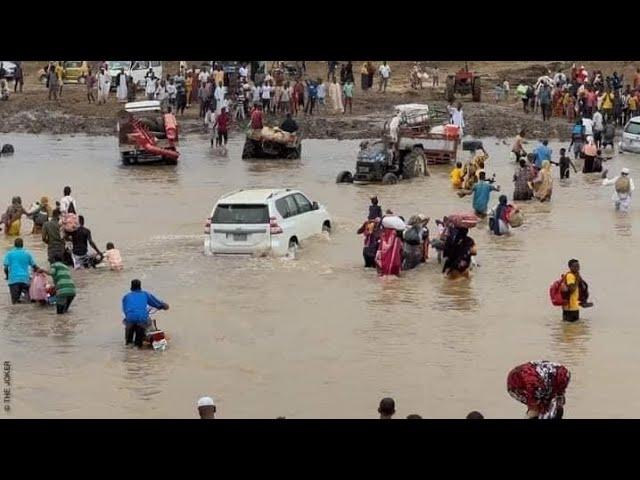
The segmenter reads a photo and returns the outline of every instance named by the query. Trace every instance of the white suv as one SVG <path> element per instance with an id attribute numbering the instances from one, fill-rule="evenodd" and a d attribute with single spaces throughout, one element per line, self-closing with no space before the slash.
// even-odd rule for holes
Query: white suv
<path id="1" fill-rule="evenodd" d="M 640 116 L 637 116 L 630 119 L 623 130 L 621 142 L 619 144 L 619 152 L 627 152 L 640 153 Z"/>
<path id="2" fill-rule="evenodd" d="M 331 229 L 331 219 L 325 208 L 310 200 L 298 190 L 286 189 L 245 189 L 224 195 L 215 204 L 205 226 L 204 251 L 206 255 L 237 254 L 265 255 L 271 253 L 277 256 L 283 256 L 300 246 L 304 240 L 312 236 Z"/>

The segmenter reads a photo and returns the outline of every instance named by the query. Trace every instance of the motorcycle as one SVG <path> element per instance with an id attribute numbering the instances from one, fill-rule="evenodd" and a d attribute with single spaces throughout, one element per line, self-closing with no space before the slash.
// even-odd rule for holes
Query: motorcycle
<path id="1" fill-rule="evenodd" d="M 149 319 L 149 325 L 146 330 L 145 334 L 145 338 L 143 341 L 143 348 L 151 348 L 155 351 L 164 351 L 168 345 L 166 336 L 163 330 L 160 330 L 157 326 L 156 320 L 150 316 Z M 149 316 L 155 313 L 159 310 L 152 308 L 148 308 Z"/>

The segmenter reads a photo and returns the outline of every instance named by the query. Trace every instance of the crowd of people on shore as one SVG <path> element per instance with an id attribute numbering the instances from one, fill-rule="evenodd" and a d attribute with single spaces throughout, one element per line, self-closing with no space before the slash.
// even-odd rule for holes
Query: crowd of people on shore
<path id="1" fill-rule="evenodd" d="M 640 115 L 640 69 L 637 69 L 631 83 L 624 84 L 624 76 L 615 71 L 609 76 L 598 70 L 591 72 L 587 71 L 584 65 L 578 67 L 573 63 L 568 75 L 559 69 L 555 74 L 549 73 L 538 78 L 537 82 L 533 85 L 522 82 L 516 87 L 516 92 L 521 101 L 524 113 L 540 113 L 544 121 L 554 117 L 566 118 L 571 124 L 578 117 L 591 118 L 597 110 L 601 112 L 605 124 L 610 123 L 622 127 L 631 117 Z"/>
<path id="2" fill-rule="evenodd" d="M 210 109 L 218 113 L 224 107 L 233 120 L 240 122 L 249 118 L 252 109 L 259 103 L 267 115 L 314 115 L 314 113 L 352 114 L 355 88 L 354 66 L 351 61 L 343 62 L 329 61 L 326 78 L 311 78 L 307 73 L 304 61 L 300 70 L 291 72 L 283 62 L 275 62 L 266 72 L 258 74 L 251 73 L 247 64 L 241 63 L 237 71 L 230 75 L 220 64 L 187 67 L 186 62 L 181 62 L 178 72 L 159 78 L 151 67 L 145 75 L 142 84 L 136 84 L 130 74 L 123 68 L 113 76 L 111 72 L 107 61 L 101 63 L 95 69 L 90 66 L 82 77 L 86 90 L 87 102 L 99 105 L 107 103 L 114 89 L 117 101 L 121 103 L 136 101 L 136 99 L 159 100 L 183 115 L 186 109 L 197 106 L 199 110 L 199 117 L 203 119 Z M 391 68 L 386 61 L 377 66 L 369 60 L 363 64 L 361 70 L 361 90 L 366 91 L 374 88 L 374 75 L 378 75 L 378 91 L 385 93 L 391 78 Z M 65 69 L 62 62 L 49 62 L 41 72 L 48 92 L 48 100 L 61 100 L 65 79 Z M 14 92 L 22 92 L 24 77 L 22 62 L 18 62 L 14 78 Z M 9 84 L 0 74 L 2 93 L 9 93 Z"/>

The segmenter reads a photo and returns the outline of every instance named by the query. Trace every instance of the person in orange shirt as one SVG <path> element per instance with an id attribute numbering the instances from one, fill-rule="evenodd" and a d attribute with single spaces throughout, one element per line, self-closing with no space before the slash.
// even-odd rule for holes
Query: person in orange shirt
<path id="1" fill-rule="evenodd" d="M 461 162 L 457 162 L 455 167 L 450 173 L 450 177 L 452 185 L 454 189 L 461 189 L 463 184 L 464 171 L 463 171 Z"/>
<path id="2" fill-rule="evenodd" d="M 639 100 L 637 91 L 635 94 L 630 95 L 628 102 L 629 117 L 633 117 L 638 115 L 638 106 L 640 102 L 637 100 Z"/>
<path id="3" fill-rule="evenodd" d="M 613 117 L 614 99 L 614 95 L 608 87 L 602 99 L 602 111 L 604 119 L 607 122 L 611 121 Z"/>

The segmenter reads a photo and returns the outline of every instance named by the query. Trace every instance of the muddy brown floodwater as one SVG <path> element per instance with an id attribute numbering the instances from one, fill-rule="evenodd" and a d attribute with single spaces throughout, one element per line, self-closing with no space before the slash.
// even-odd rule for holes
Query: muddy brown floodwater
<path id="1" fill-rule="evenodd" d="M 406 217 L 423 212 L 433 219 L 470 206 L 470 198 L 460 199 L 450 190 L 447 167 L 433 168 L 433 176 L 392 186 L 335 185 L 336 172 L 353 167 L 358 141 L 305 140 L 301 161 L 264 162 L 240 160 L 241 138 L 231 138 L 228 159 L 212 155 L 205 137 L 192 136 L 182 144 L 179 167 L 124 168 L 119 165 L 115 138 L 14 135 L 2 139 L 15 145 L 17 154 L 0 158 L 0 199 L 4 209 L 13 195 L 21 195 L 26 205 L 43 195 L 60 198 L 63 186 L 71 184 L 78 206 L 101 249 L 109 240 L 122 250 L 126 272 L 88 271 L 74 273 L 79 293 L 68 315 L 58 318 L 51 309 L 10 305 L 6 284 L 0 303 L 0 360 L 12 362 L 11 417 L 110 418 L 194 418 L 196 398 L 204 394 L 217 397 L 220 418 L 374 418 L 380 397 L 394 396 L 400 417 L 416 412 L 427 418 L 460 418 L 477 408 L 490 418 L 521 418 L 525 409 L 506 394 L 506 374 L 514 365 L 537 358 L 565 363 L 573 374 L 567 397 L 567 418 L 636 417 L 640 401 L 640 358 L 635 279 L 640 266 L 634 237 L 639 231 L 640 204 L 633 205 L 630 215 L 615 214 L 611 201 L 612 187 L 601 187 L 597 176 L 573 175 L 565 184 L 556 179 L 551 204 L 525 203 L 526 224 L 507 238 L 490 237 L 485 224 L 471 231 L 479 247 L 479 267 L 471 281 L 451 282 L 442 278 L 434 260 L 398 278 L 381 279 L 361 265 L 361 238 L 355 234 L 367 210 L 369 195 L 377 193 L 384 208 L 392 208 Z M 298 187 L 330 210 L 336 226 L 330 238 L 319 237 L 301 249 L 298 260 L 231 258 L 212 258 L 203 256 L 203 223 L 214 201 L 224 192 L 246 186 Z M 171 337 L 168 350 L 162 353 L 125 349 L 119 305 L 133 277 L 172 306 L 156 318 Z M 562 324 L 560 311 L 548 302 L 548 288 L 573 256 L 580 259 L 595 304 L 577 324 Z M 491 159 L 487 169 L 511 196 L 512 187 L 507 145 L 485 138 Z M 640 179 L 640 156 L 627 155 L 606 162 L 611 174 L 626 165 Z M 26 245 L 41 263 L 47 259 L 41 241 L 25 233 Z M 0 236 L 2 252 L 11 242 Z M 31 221 L 23 221 L 23 232 L 30 231 Z M 556 159 L 560 144 L 551 144 Z"/>

